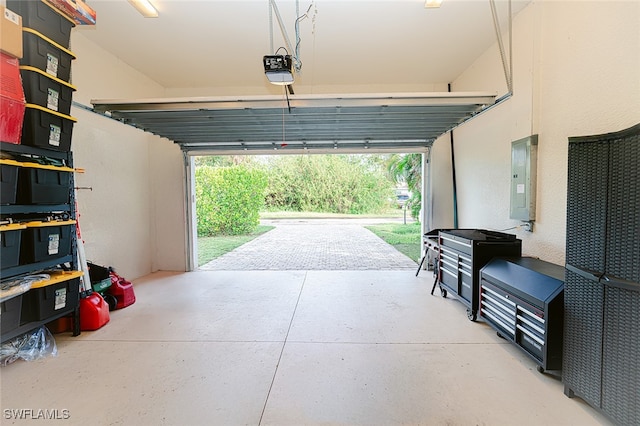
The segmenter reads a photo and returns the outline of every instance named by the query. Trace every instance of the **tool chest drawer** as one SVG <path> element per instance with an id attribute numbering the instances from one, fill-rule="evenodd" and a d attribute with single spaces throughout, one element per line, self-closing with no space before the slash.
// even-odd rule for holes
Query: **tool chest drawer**
<path id="1" fill-rule="evenodd" d="M 498 328 L 500 333 L 509 337 L 515 340 L 516 318 L 516 309 L 517 305 L 511 299 L 510 295 L 503 290 L 489 284 L 486 280 L 481 280 L 481 299 L 480 316 L 491 321 L 494 326 Z"/>

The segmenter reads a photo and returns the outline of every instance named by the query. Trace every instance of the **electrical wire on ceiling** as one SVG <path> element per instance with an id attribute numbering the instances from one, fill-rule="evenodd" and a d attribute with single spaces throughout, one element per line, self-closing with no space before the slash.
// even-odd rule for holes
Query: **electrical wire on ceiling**
<path id="1" fill-rule="evenodd" d="M 295 32 L 295 48 L 291 46 L 288 35 L 275 0 L 269 0 L 269 20 L 270 42 L 270 50 L 274 52 L 273 31 L 273 14 L 275 13 L 278 23 L 286 45 L 288 49 L 284 49 L 288 52 L 291 52 L 293 61 L 293 66 L 296 72 L 300 72 L 302 68 L 302 62 L 300 58 L 300 47 L 301 41 L 299 23 L 305 19 L 310 18 L 309 14 L 316 4 L 312 1 L 304 14 L 300 15 L 299 8 L 299 0 L 296 0 L 296 11 Z M 313 18 L 311 17 L 315 25 L 315 14 L 318 10 L 314 10 Z"/>
<path id="2" fill-rule="evenodd" d="M 294 60 L 294 67 L 296 72 L 300 72 L 302 68 L 302 62 L 300 59 L 300 46 L 301 40 L 299 28 L 299 23 L 305 19 L 309 17 L 309 13 L 316 3 L 311 2 L 306 12 L 302 15 L 299 14 L 299 3 L 300 2 L 296 1 L 296 16 L 298 16 L 295 22 L 295 32 L 296 42 Z M 314 18 L 311 19 L 315 21 L 315 10 L 314 13 Z"/>

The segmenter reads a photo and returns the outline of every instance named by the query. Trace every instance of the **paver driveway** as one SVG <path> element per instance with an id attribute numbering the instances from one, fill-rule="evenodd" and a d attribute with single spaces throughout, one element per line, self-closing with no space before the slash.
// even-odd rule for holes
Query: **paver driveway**
<path id="1" fill-rule="evenodd" d="M 372 220 L 360 221 L 336 219 L 332 220 L 309 220 L 292 220 L 270 221 L 276 228 L 232 251 L 200 267 L 203 270 L 384 270 L 415 269 L 417 264 L 365 228 Z"/>

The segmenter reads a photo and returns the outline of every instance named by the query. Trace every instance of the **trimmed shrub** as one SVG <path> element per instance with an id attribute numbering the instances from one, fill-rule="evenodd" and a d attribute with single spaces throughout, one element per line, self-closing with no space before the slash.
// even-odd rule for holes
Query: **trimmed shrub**
<path id="1" fill-rule="evenodd" d="M 259 223 L 259 212 L 264 204 L 264 197 L 267 181 L 265 174 L 260 170 L 243 166 L 220 167 L 198 166 L 195 172 L 196 200 L 196 212 L 199 237 L 221 235 L 240 235 L 253 231 Z"/>

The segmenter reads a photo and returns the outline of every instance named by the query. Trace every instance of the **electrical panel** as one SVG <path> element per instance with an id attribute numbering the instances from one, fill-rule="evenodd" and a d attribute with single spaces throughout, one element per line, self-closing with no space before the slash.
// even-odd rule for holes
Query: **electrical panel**
<path id="1" fill-rule="evenodd" d="M 537 154 L 538 140 L 538 135 L 534 135 L 512 142 L 511 151 L 511 185 L 510 208 L 510 218 L 525 221 L 531 221 L 535 220 Z"/>

